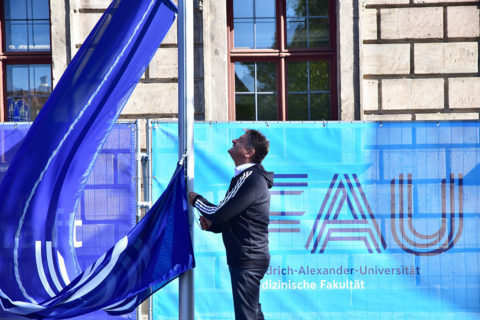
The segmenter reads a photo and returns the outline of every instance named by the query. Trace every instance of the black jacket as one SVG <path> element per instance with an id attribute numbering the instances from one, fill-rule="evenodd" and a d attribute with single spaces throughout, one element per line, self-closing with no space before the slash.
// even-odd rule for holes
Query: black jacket
<path id="1" fill-rule="evenodd" d="M 208 230 L 217 233 L 221 232 L 226 250 L 228 265 L 232 267 L 247 268 L 265 268 L 269 266 L 270 256 L 268 246 L 268 232 L 270 201 L 270 194 L 269 190 L 273 185 L 273 172 L 267 172 L 260 163 L 248 168 L 232 179 L 225 197 L 217 206 L 212 204 L 199 195 L 193 200 L 193 205 L 198 211 L 214 224 Z"/>

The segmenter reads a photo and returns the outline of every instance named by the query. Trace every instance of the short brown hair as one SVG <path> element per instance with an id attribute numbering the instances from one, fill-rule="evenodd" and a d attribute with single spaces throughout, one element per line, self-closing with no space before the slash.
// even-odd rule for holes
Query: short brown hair
<path id="1" fill-rule="evenodd" d="M 260 164 L 265 157 L 269 151 L 269 141 L 260 131 L 252 129 L 244 129 L 249 138 L 249 147 L 255 150 L 255 154 L 252 158 L 252 162 Z"/>

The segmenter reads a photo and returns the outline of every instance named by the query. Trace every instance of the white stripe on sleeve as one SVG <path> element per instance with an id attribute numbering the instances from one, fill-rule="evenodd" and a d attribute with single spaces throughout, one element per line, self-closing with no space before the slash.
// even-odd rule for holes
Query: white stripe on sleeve
<path id="1" fill-rule="evenodd" d="M 212 206 L 201 201 L 199 197 L 195 202 L 195 207 L 196 207 L 203 213 L 210 215 L 214 214 L 221 208 L 231 199 L 236 195 L 238 191 L 245 181 L 253 172 L 254 171 L 245 171 L 239 179 L 234 187 L 227 193 L 226 197 L 222 200 L 218 206 Z"/>

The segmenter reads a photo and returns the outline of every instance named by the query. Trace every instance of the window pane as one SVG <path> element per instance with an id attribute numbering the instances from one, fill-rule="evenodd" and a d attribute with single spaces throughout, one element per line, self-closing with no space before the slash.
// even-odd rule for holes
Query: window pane
<path id="1" fill-rule="evenodd" d="M 7 51 L 27 51 L 28 49 L 27 29 L 27 25 L 26 21 L 6 21 L 5 25 L 6 39 L 6 45 Z"/>
<path id="2" fill-rule="evenodd" d="M 240 48 L 254 48 L 254 25 L 252 20 L 248 19 L 249 20 L 237 20 L 234 24 L 234 28 L 235 32 L 234 37 L 234 46 Z"/>
<path id="3" fill-rule="evenodd" d="M 49 20 L 49 15 L 50 17 L 49 10 L 49 4 L 48 0 L 33 0 L 32 3 L 33 19 L 44 19 Z"/>
<path id="4" fill-rule="evenodd" d="M 277 120 L 277 114 L 276 95 L 268 95 L 262 94 L 257 96 L 258 112 L 258 119 L 256 120 Z"/>
<path id="5" fill-rule="evenodd" d="M 288 93 L 288 105 L 287 116 L 288 120 L 295 121 L 304 120 L 308 120 L 308 94 L 294 94 Z"/>
<path id="6" fill-rule="evenodd" d="M 51 93 L 51 69 L 50 65 L 7 65 L 6 68 L 7 73 L 6 77 L 7 83 L 7 97 L 8 121 L 32 121 L 36 117 Z"/>
<path id="7" fill-rule="evenodd" d="M 36 21 L 30 26 L 30 30 L 29 49 L 32 51 L 40 51 L 44 50 L 46 51 L 50 50 L 50 27 L 48 21 Z"/>
<path id="8" fill-rule="evenodd" d="M 310 90 L 315 91 L 330 91 L 329 68 L 329 63 L 325 61 L 309 61 L 310 75 Z"/>
<path id="9" fill-rule="evenodd" d="M 235 90 L 236 120 L 277 120 L 277 72 L 276 63 L 266 62 L 255 62 L 249 63 L 235 62 Z"/>
<path id="10" fill-rule="evenodd" d="M 307 30 L 306 26 L 305 19 L 291 18 L 287 18 L 287 47 L 292 48 L 307 48 Z"/>
<path id="11" fill-rule="evenodd" d="M 273 0 L 255 0 L 255 7 L 256 17 L 262 17 L 273 18 L 276 16 L 275 9 L 275 1 Z M 238 0 L 234 1 L 240 2 L 242 2 Z"/>
<path id="12" fill-rule="evenodd" d="M 5 6 L 4 4 L 5 12 L 5 18 L 8 19 L 27 19 L 27 13 L 26 0 L 5 0 Z"/>
<path id="13" fill-rule="evenodd" d="M 329 10 L 328 9 L 328 0 L 310 0 L 308 1 L 309 15 L 312 16 L 321 16 L 328 17 Z"/>
<path id="14" fill-rule="evenodd" d="M 288 98 L 287 103 L 288 115 L 287 113 L 288 120 L 326 120 L 331 119 L 330 108 L 330 92 L 329 63 L 326 61 L 306 61 L 302 62 L 287 62 L 287 92 Z"/>
<path id="15" fill-rule="evenodd" d="M 18 98 L 17 99 L 11 98 L 7 98 L 7 106 L 8 120 L 11 121 L 22 122 L 26 122 L 30 121 L 30 110 L 27 105 L 29 104 L 24 100 L 26 99 Z"/>
<path id="16" fill-rule="evenodd" d="M 25 95 L 29 90 L 29 79 L 28 72 L 29 74 L 28 65 L 7 65 L 7 95 L 9 96 L 13 95 L 18 96 Z"/>
<path id="17" fill-rule="evenodd" d="M 50 65 L 30 65 L 30 90 L 35 93 L 49 93 L 52 91 L 51 84 L 51 70 Z"/>
<path id="18" fill-rule="evenodd" d="M 287 0 L 287 48 L 314 48 L 325 47 L 329 45 L 329 29 L 328 6 L 328 0 Z"/>
<path id="19" fill-rule="evenodd" d="M 252 94 L 236 94 L 235 99 L 236 120 L 240 121 L 243 120 L 248 120 L 255 121 L 255 96 Z"/>
<path id="20" fill-rule="evenodd" d="M 293 17 L 306 16 L 307 14 L 307 9 L 305 0 L 288 0 L 286 1 L 287 9 L 287 17 Z"/>
<path id="21" fill-rule="evenodd" d="M 35 96 L 31 97 L 30 102 L 31 102 L 30 111 L 30 118 L 32 118 L 28 121 L 33 121 L 39 113 L 41 109 L 47 100 L 48 98 L 48 96 L 42 95 L 40 96 Z"/>
<path id="22" fill-rule="evenodd" d="M 322 18 L 309 18 L 309 34 L 308 47 L 311 48 L 320 47 L 324 47 L 329 46 L 329 32 L 328 19 Z"/>
<path id="23" fill-rule="evenodd" d="M 46 51 L 50 50 L 50 33 L 49 10 L 49 4 L 48 0 L 23 1 L 13 0 L 7 0 L 4 7 L 6 15 L 5 26 L 5 35 L 7 51 Z"/>
<path id="24" fill-rule="evenodd" d="M 235 92 L 255 92 L 255 63 L 246 63 L 236 62 L 235 65 Z"/>
<path id="25" fill-rule="evenodd" d="M 255 47 L 256 49 L 263 48 L 276 48 L 276 32 L 275 28 L 276 28 L 275 20 L 271 19 L 258 19 L 256 25 L 256 42 Z"/>
<path id="26" fill-rule="evenodd" d="M 233 2 L 234 18 L 251 18 L 254 16 L 253 5 L 253 1 L 255 0 L 234 0 Z"/>
<path id="27" fill-rule="evenodd" d="M 257 92 L 276 92 L 276 84 L 277 76 L 276 67 L 276 63 L 256 63 L 257 67 Z"/>
<path id="28" fill-rule="evenodd" d="M 234 46 L 238 48 L 263 49 L 276 47 L 276 34 L 275 1 L 271 0 L 249 0 L 245 1 L 241 0 L 233 0 L 233 6 L 234 42 Z"/>
<path id="29" fill-rule="evenodd" d="M 287 64 L 287 88 L 288 92 L 293 92 L 308 91 L 308 71 L 306 62 L 291 62 Z"/>
<path id="30" fill-rule="evenodd" d="M 331 119 L 330 110 L 330 93 L 312 93 L 310 97 L 310 120 L 326 120 Z"/>
<path id="31" fill-rule="evenodd" d="M 289 92 L 308 91 L 308 90 L 315 91 L 329 91 L 329 63 L 326 61 L 309 61 L 307 62 L 291 62 L 287 63 L 287 89 Z"/>

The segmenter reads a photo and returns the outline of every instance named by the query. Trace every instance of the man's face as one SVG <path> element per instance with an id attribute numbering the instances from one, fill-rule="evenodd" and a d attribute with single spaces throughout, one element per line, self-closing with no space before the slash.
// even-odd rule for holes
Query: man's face
<path id="1" fill-rule="evenodd" d="M 233 145 L 232 146 L 228 151 L 234 161 L 237 165 L 240 164 L 248 162 L 248 155 L 251 154 L 252 150 L 248 145 L 249 145 L 249 137 L 246 133 L 236 139 L 232 140 Z"/>

